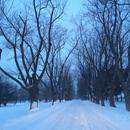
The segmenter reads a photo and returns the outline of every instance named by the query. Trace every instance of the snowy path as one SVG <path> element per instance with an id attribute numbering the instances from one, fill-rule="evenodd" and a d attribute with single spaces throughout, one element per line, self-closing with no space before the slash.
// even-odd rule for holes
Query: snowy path
<path id="1" fill-rule="evenodd" d="M 22 116 L 9 120 L 8 121 L 8 122 L 3 123 L 0 127 L 1 130 L 123 130 L 119 127 L 118 129 L 118 126 L 105 115 L 98 111 L 90 105 L 87 103 L 80 100 L 75 100 L 70 102 L 66 102 L 59 104 L 59 103 L 53 106 L 48 107 L 43 109 L 41 108 L 36 110 L 30 111 Z"/>

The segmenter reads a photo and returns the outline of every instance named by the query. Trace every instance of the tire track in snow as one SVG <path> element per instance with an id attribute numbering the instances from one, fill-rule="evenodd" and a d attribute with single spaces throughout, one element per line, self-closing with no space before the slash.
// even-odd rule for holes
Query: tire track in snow
<path id="1" fill-rule="evenodd" d="M 57 119 L 55 120 L 57 120 L 55 124 L 51 130 L 91 130 L 91 129 L 89 125 L 83 112 L 82 111 L 81 107 L 80 107 L 79 103 L 81 103 L 81 100 L 80 102 L 78 101 L 72 101 L 74 102 L 69 102 L 66 104 L 66 108 L 64 109 L 63 110 L 63 111 L 58 114 L 60 115 L 57 115 Z"/>
<path id="2" fill-rule="evenodd" d="M 38 110 L 38 113 L 37 110 L 31 110 L 28 115 L 24 116 L 23 116 L 19 118 L 14 119 L 3 125 L 1 130 L 16 130 L 14 129 L 22 130 L 37 130 L 35 129 L 39 127 L 40 129 L 38 130 L 41 130 L 42 127 L 43 129 L 44 130 L 43 126 L 44 122 L 43 124 L 44 118 L 47 122 L 48 115 L 49 117 L 49 121 L 48 122 L 51 120 L 49 115 L 50 115 L 56 116 L 55 115 L 55 113 L 59 111 L 60 111 L 63 106 L 61 105 L 60 104 L 57 108 L 56 104 L 55 106 L 51 106 L 47 108 Z M 41 118 L 41 114 L 43 114 L 42 120 Z M 32 118 L 34 118 L 33 120 L 29 120 Z M 23 122 L 23 125 L 21 125 L 21 122 Z M 18 126 L 19 123 L 19 128 Z M 31 128 L 32 126 L 32 129 Z"/>
<path id="3" fill-rule="evenodd" d="M 33 121 L 35 123 L 30 122 L 26 127 L 26 130 L 37 130 L 35 129 L 40 130 L 52 130 L 52 127 L 55 123 L 57 119 L 57 117 L 61 112 L 62 114 L 62 109 L 66 107 L 66 104 L 65 103 L 62 103 L 58 104 L 54 104 L 56 105 L 49 107 L 51 108 L 47 108 L 44 112 L 44 110 L 40 113 L 39 113 L 40 115 L 43 114 L 43 116 L 41 119 L 41 115 L 39 119 L 39 117 Z M 31 129 L 30 127 L 31 125 Z M 23 130 L 22 128 L 21 130 Z"/>
<path id="4" fill-rule="evenodd" d="M 86 123 L 88 124 L 89 130 L 92 130 L 89 122 L 88 123 L 88 119 L 87 119 L 85 114 L 82 110 L 82 113 L 86 119 Z"/>
<path id="5" fill-rule="evenodd" d="M 115 127 L 114 123 L 110 121 L 106 116 L 101 113 L 100 113 L 94 108 L 91 107 L 93 106 L 89 106 L 89 103 L 79 100 L 75 100 L 77 101 L 64 102 L 60 104 L 57 104 L 53 106 L 49 107 L 45 109 L 44 108 L 37 111 L 30 111 L 28 115 L 20 117 L 10 121 L 9 123 L 3 125 L 1 130 L 120 130 L 120 129 Z M 21 126 L 21 122 L 23 123 Z M 33 117 L 33 121 L 32 119 Z"/>
<path id="6" fill-rule="evenodd" d="M 121 130 L 115 126 L 115 124 L 108 119 L 107 120 L 107 116 L 106 118 L 104 114 L 103 116 L 102 113 L 97 112 L 96 109 L 94 109 L 87 105 L 87 103 L 83 103 L 82 101 L 82 105 L 84 106 L 82 110 L 85 111 L 82 113 L 84 113 L 86 118 L 88 121 L 91 128 L 91 130 L 98 130 L 96 129 L 103 130 Z"/>

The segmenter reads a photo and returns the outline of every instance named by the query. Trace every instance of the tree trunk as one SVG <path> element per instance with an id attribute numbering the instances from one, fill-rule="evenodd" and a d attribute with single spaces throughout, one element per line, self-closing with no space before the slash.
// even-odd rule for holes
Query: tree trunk
<path id="1" fill-rule="evenodd" d="M 122 101 L 122 94 L 121 96 L 121 103 Z"/>
<path id="2" fill-rule="evenodd" d="M 38 107 L 38 86 L 39 85 L 35 84 L 30 88 L 29 94 L 30 92 L 30 110 L 33 109 L 39 108 Z"/>
<path id="3" fill-rule="evenodd" d="M 62 95 L 59 91 L 59 101 L 61 104 L 62 100 Z"/>
<path id="4" fill-rule="evenodd" d="M 104 102 L 104 98 L 102 90 L 101 92 L 101 106 L 105 106 Z"/>
<path id="5" fill-rule="evenodd" d="M 96 104 L 99 104 L 99 96 L 96 96 Z"/>
<path id="6" fill-rule="evenodd" d="M 52 104 L 53 106 L 56 100 L 54 96 L 52 100 Z"/>
<path id="7" fill-rule="evenodd" d="M 118 101 L 118 94 L 116 97 L 116 101 Z"/>
<path id="8" fill-rule="evenodd" d="M 65 92 L 63 91 L 65 91 L 63 86 L 62 91 L 61 99 L 63 102 Z"/>
<path id="9" fill-rule="evenodd" d="M 129 86 L 128 88 L 126 84 L 125 84 L 121 87 L 123 88 L 125 101 L 126 109 L 128 111 L 130 111 L 130 99 Z"/>
<path id="10" fill-rule="evenodd" d="M 92 95 L 91 93 L 90 95 L 90 101 L 92 101 L 93 100 Z"/>
<path id="11" fill-rule="evenodd" d="M 8 104 L 4 102 L 4 106 L 6 106 Z"/>
<path id="12" fill-rule="evenodd" d="M 113 83 L 110 83 L 110 106 L 112 107 L 116 107 L 114 101 L 114 87 Z"/>
<path id="13" fill-rule="evenodd" d="M 101 98 L 101 106 L 105 106 L 104 102 L 104 98 L 102 96 Z"/>
<path id="14" fill-rule="evenodd" d="M 52 96 L 52 104 L 53 106 L 56 100 L 56 93 L 54 92 Z"/>
<path id="15" fill-rule="evenodd" d="M 123 89 L 125 102 L 127 112 L 128 111 L 130 111 L 130 97 L 129 86 L 128 88 L 127 84 L 123 78 L 123 76 L 122 76 L 118 66 L 118 62 L 116 57 L 115 61 L 115 65 L 116 65 L 115 69 L 118 77 L 121 83 Z"/>

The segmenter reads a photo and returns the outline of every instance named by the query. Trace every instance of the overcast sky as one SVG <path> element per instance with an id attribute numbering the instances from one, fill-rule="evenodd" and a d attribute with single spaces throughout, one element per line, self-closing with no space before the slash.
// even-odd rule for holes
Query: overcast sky
<path id="1" fill-rule="evenodd" d="M 82 9 L 82 4 L 84 0 L 68 0 L 68 2 L 66 8 L 66 13 L 65 20 L 66 18 L 65 25 L 66 27 L 70 29 L 74 28 L 73 27 L 73 23 L 72 25 L 71 20 L 72 18 L 77 16 L 79 11 L 83 10 Z"/>
<path id="2" fill-rule="evenodd" d="M 74 26 L 71 22 L 72 17 L 76 17 L 76 15 L 77 15 L 80 10 L 81 12 L 82 7 L 82 4 L 84 0 L 68 0 L 68 3 L 67 4 L 64 18 L 62 22 L 63 26 L 68 27 L 66 28 L 70 29 L 74 28 Z M 3 50 L 2 53 L 2 57 L 0 62 L 0 66 L 3 68 L 8 67 L 6 68 L 10 68 L 9 63 L 11 59 L 7 61 L 8 55 L 10 55 L 10 54 L 9 50 L 8 52 Z M 2 47 L 2 44 L 4 43 L 0 43 L 0 47 Z"/>

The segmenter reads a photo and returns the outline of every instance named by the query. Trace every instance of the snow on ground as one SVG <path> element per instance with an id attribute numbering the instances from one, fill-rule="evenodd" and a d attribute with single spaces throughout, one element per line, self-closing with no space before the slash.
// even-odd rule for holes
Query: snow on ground
<path id="1" fill-rule="evenodd" d="M 125 103 L 117 102 L 116 103 L 117 108 L 113 108 L 109 107 L 108 102 L 105 107 L 103 107 L 94 103 L 89 101 L 73 100 L 74 101 L 70 101 L 59 103 L 58 102 L 53 106 L 52 107 L 51 103 L 46 103 L 40 102 L 39 104 L 39 108 L 34 110 L 29 111 L 29 104 L 28 102 L 24 103 L 17 103 L 16 105 L 10 104 L 7 105 L 7 107 L 1 107 L 0 110 L 0 130 L 130 130 L 130 112 L 126 112 L 124 104 Z"/>

